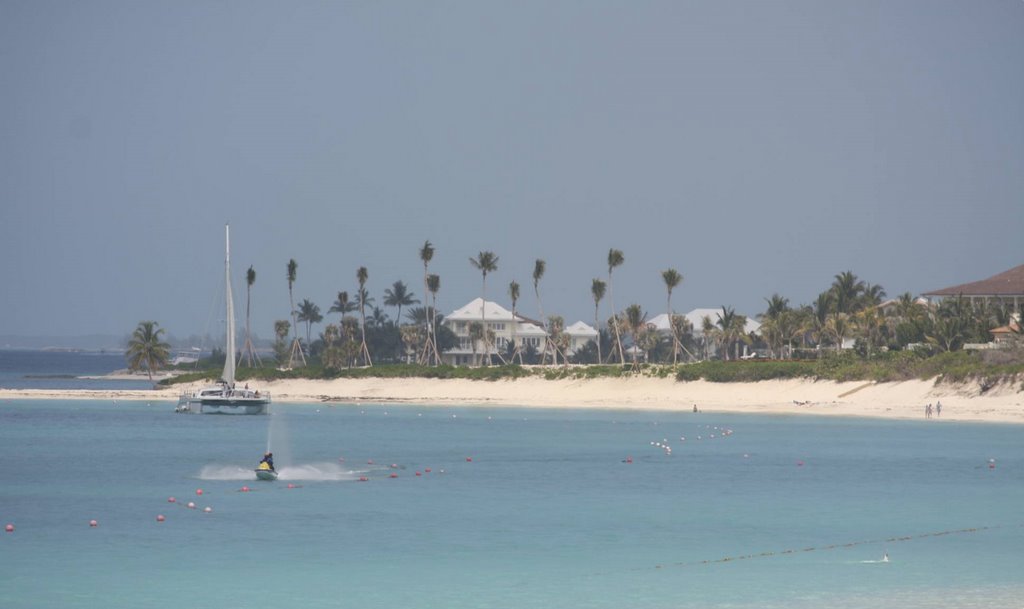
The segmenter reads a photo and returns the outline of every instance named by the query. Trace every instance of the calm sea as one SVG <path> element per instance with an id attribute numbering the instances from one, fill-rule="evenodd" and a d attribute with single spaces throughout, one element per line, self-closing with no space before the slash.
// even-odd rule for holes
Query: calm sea
<path id="1" fill-rule="evenodd" d="M 15 389 L 143 389 L 153 386 L 147 379 L 139 380 L 88 379 L 80 377 L 105 375 L 127 367 L 125 355 L 99 352 L 62 352 L 0 349 L 0 388 Z"/>
<path id="2" fill-rule="evenodd" d="M 0 526 L 11 523 L 15 532 L 0 534 L 0 608 L 26 608 L 590 608 L 734 608 L 1023 607 L 1024 598 L 1024 428 L 1019 426 L 797 417 L 366 405 L 277 405 L 267 417 L 178 415 L 169 403 L 24 401 L 0 401 L 0 442 L 4 457 L 0 490 Z M 252 469 L 269 444 L 282 476 L 274 483 L 254 481 Z"/>

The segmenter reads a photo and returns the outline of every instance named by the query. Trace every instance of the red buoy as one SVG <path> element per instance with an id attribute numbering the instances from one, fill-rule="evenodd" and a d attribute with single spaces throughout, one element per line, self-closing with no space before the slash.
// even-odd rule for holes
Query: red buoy
<path id="1" fill-rule="evenodd" d="M 396 473 L 391 473 L 390 476 L 390 478 L 397 478 L 398 476 L 398 474 Z"/>
<path id="2" fill-rule="evenodd" d="M 424 472 L 429 473 L 432 471 L 431 468 L 425 468 Z"/>
<path id="3" fill-rule="evenodd" d="M 14 531 L 14 525 L 12 524 L 7 524 L 5 527 L 5 531 L 8 533 L 10 533 Z"/>
<path id="4" fill-rule="evenodd" d="M 415 474 L 415 476 L 422 476 L 422 473 L 418 471 L 416 471 Z"/>
<path id="5" fill-rule="evenodd" d="M 197 489 L 195 493 L 196 493 L 197 496 L 201 496 L 203 494 L 203 490 L 200 488 L 201 489 Z"/>
<path id="6" fill-rule="evenodd" d="M 89 526 L 92 527 L 98 527 L 98 523 L 97 520 L 93 519 L 89 521 Z"/>
<path id="7" fill-rule="evenodd" d="M 360 477 L 359 480 L 360 482 L 364 482 L 368 481 L 368 478 L 366 477 Z"/>
<path id="8" fill-rule="evenodd" d="M 246 485 L 245 485 L 239 490 L 242 492 L 248 492 L 250 491 L 250 487 L 249 487 Z"/>
<path id="9" fill-rule="evenodd" d="M 164 522 L 165 520 L 165 516 L 161 514 L 156 517 L 157 522 Z"/>
<path id="10" fill-rule="evenodd" d="M 466 457 L 466 462 L 472 462 L 472 457 Z"/>
<path id="11" fill-rule="evenodd" d="M 167 501 L 170 503 L 174 503 L 176 502 L 176 498 L 172 496 L 167 499 Z"/>

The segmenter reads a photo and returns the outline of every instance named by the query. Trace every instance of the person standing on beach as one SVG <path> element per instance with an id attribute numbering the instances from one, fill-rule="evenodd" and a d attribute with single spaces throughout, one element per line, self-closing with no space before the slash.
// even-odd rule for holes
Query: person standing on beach
<path id="1" fill-rule="evenodd" d="M 941 412 L 942 408 L 941 403 L 940 401 L 937 401 L 935 407 L 936 416 L 937 418 L 941 416 Z"/>

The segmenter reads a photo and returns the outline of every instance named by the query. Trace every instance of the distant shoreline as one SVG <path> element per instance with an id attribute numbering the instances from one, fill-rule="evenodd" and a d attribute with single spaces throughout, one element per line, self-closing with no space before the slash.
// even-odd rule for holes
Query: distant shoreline
<path id="1" fill-rule="evenodd" d="M 775 380 L 747 383 L 681 382 L 666 378 L 640 377 L 548 380 L 537 378 L 490 381 L 457 379 L 371 378 L 320 380 L 288 379 L 250 385 L 271 394 L 276 405 L 303 403 L 406 404 L 429 406 L 498 406 L 503 407 L 628 410 L 675 412 L 692 412 L 694 406 L 706 413 L 805 414 L 909 420 L 924 418 L 925 404 L 942 402 L 943 410 L 935 421 L 973 421 L 1024 424 L 1024 394 L 1015 383 L 983 389 L 976 383 L 944 384 L 917 380 L 887 383 L 817 381 L 806 379 Z M 0 399 L 66 399 L 174 402 L 182 392 L 193 391 L 202 383 L 149 390 L 68 390 L 0 388 Z"/>

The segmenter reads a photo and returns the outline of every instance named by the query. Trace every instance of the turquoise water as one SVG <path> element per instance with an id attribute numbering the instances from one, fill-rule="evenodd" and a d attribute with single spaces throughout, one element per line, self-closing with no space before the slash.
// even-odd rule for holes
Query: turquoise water
<path id="1" fill-rule="evenodd" d="M 12 523 L 16 531 L 0 534 L 0 607 L 494 608 L 901 607 L 1021 607 L 1024 596 L 1024 428 L 1018 426 L 825 418 L 407 406 L 277 405 L 269 418 L 173 415 L 173 404 L 0 401 L 0 441 L 5 457 L 0 494 L 0 525 Z M 251 471 L 269 442 L 282 477 L 275 483 L 255 482 Z"/>
<path id="2" fill-rule="evenodd" d="M 50 389 L 65 390 L 86 389 L 99 390 L 118 389 L 122 390 L 149 389 L 153 384 L 148 379 L 130 380 L 103 378 L 80 378 L 84 376 L 99 377 L 128 367 L 124 354 L 97 352 L 69 352 L 11 349 L 0 349 L 0 388 L 13 389 Z"/>

